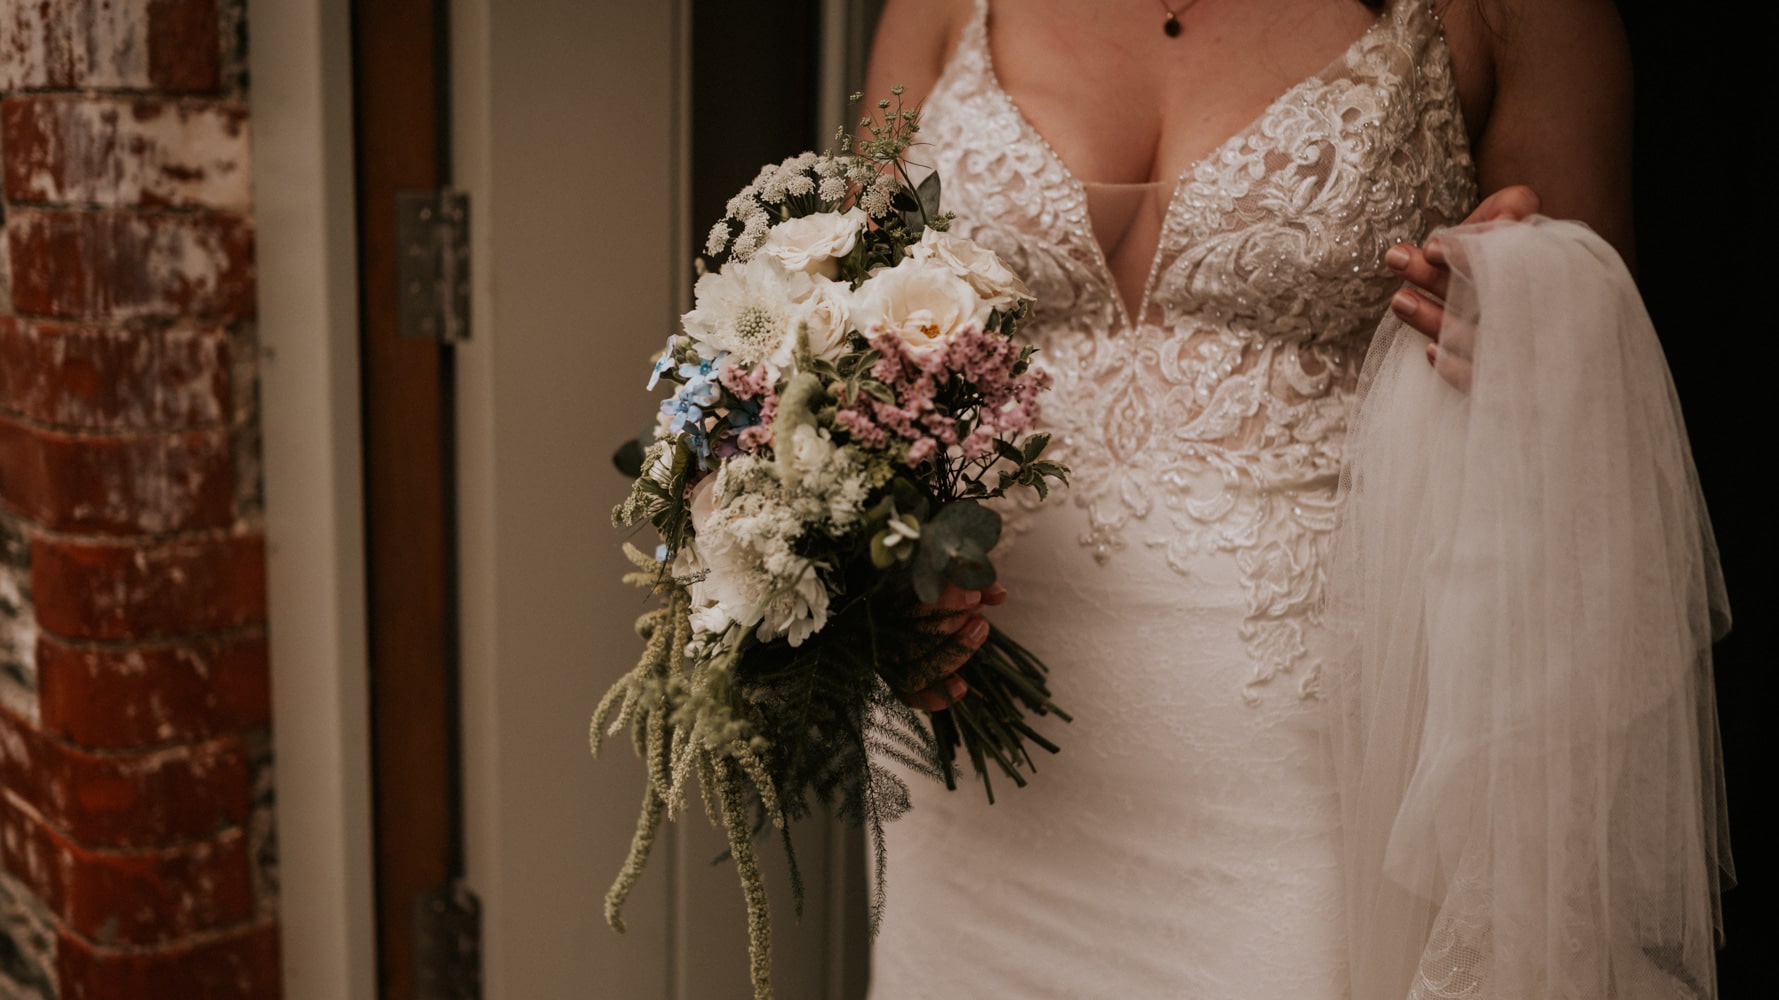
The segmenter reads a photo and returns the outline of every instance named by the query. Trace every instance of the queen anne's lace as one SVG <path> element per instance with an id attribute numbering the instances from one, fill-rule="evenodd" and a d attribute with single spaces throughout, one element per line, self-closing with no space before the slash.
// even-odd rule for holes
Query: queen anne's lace
<path id="1" fill-rule="evenodd" d="M 1319 667 L 1305 650 L 1305 627 L 1318 613 L 1350 397 L 1369 338 L 1398 283 L 1382 262 L 1388 248 L 1460 220 L 1476 200 L 1475 180 L 1446 49 L 1424 6 L 1403 1 L 1322 72 L 1296 85 L 1179 179 L 1168 202 L 1148 285 L 1136 308 L 1127 310 L 1094 239 L 1087 192 L 1000 88 L 988 57 L 985 3 L 927 103 L 922 126 L 959 232 L 995 251 L 1026 279 L 1038 301 L 1028 333 L 1042 349 L 1038 362 L 1056 378 L 1043 415 L 1056 436 L 1056 457 L 1073 468 L 1072 499 L 1089 517 L 1081 542 L 1106 561 L 1133 545 L 1156 549 L 1183 575 L 1194 557 L 1220 551 L 1234 555 L 1245 582 L 1247 609 L 1241 635 L 1254 662 L 1248 697 L 1281 672 L 1296 672 L 1300 694 L 1315 695 Z"/>

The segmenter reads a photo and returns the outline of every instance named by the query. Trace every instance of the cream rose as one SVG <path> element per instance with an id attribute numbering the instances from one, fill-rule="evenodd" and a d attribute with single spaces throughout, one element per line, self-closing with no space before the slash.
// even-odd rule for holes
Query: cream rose
<path id="1" fill-rule="evenodd" d="M 809 350 L 815 358 L 833 360 L 845 351 L 847 333 L 851 324 L 852 292 L 847 283 L 815 278 L 813 289 L 797 306 L 792 319 L 792 337 L 799 327 L 807 331 Z"/>
<path id="2" fill-rule="evenodd" d="M 969 240 L 932 229 L 927 229 L 920 242 L 908 248 L 908 255 L 914 259 L 931 261 L 942 265 L 969 284 L 992 308 L 1005 311 L 1021 300 L 1031 300 L 1033 296 L 1028 287 L 991 251 Z"/>
<path id="3" fill-rule="evenodd" d="M 772 227 L 757 253 L 776 259 L 787 271 L 810 273 L 833 279 L 838 273 L 837 259 L 852 251 L 867 221 L 865 213 L 856 207 L 843 213 L 819 213 L 784 221 Z"/>
<path id="4" fill-rule="evenodd" d="M 953 335 L 964 329 L 983 325 L 992 307 L 962 278 L 947 267 L 929 260 L 908 258 L 895 267 L 879 270 L 854 293 L 852 319 L 859 329 L 871 334 L 886 329 L 896 331 L 910 349 L 918 353 L 945 345 Z"/>

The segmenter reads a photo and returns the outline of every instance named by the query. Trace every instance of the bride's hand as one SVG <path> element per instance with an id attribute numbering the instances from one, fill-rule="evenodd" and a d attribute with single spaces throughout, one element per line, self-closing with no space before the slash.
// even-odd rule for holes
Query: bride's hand
<path id="1" fill-rule="evenodd" d="M 1450 267 L 1436 236 L 1421 247 L 1406 243 L 1393 247 L 1385 257 L 1385 264 L 1407 284 L 1392 297 L 1391 309 L 1405 323 L 1435 341 L 1427 347 L 1428 364 L 1436 364 L 1441 329 L 1446 319 L 1443 306 L 1449 286 Z M 1518 221 L 1537 213 L 1540 207 L 1540 197 L 1528 186 L 1516 185 L 1501 189 L 1483 200 L 1463 222 L 1468 224 L 1502 220 Z"/>
<path id="2" fill-rule="evenodd" d="M 956 635 L 957 643 L 946 656 L 931 682 L 919 689 L 902 694 L 904 702 L 912 707 L 938 712 L 961 699 L 968 690 L 967 683 L 955 674 L 988 637 L 989 622 L 975 609 L 1000 605 L 1007 599 L 1008 591 L 997 582 L 980 591 L 964 590 L 949 584 L 935 604 L 926 606 L 924 610 L 946 615 L 934 627 L 939 631 Z"/>

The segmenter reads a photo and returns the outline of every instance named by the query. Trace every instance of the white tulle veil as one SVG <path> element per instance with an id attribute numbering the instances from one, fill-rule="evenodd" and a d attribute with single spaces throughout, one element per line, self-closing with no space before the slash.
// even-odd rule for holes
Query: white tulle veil
<path id="1" fill-rule="evenodd" d="M 1455 267 L 1437 372 L 1424 360 L 1425 338 L 1394 321 L 1384 323 L 1367 359 L 1350 443 L 1344 520 L 1337 537 L 1329 618 L 1351 653 L 1332 680 L 1347 862 L 1353 1000 L 1714 997 L 1719 887 L 1729 874 L 1711 671 L 1711 643 L 1729 624 L 1716 550 L 1664 356 L 1632 279 L 1611 247 L 1582 225 L 1537 218 L 1527 223 L 1457 228 L 1440 234 Z"/>

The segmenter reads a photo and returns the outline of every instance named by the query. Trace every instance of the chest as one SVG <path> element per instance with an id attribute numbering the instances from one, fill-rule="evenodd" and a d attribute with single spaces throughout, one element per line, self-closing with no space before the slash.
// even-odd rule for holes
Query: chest
<path id="1" fill-rule="evenodd" d="M 1163 32 L 1167 8 L 1161 2 L 1108 4 L 1091 0 L 1032 0 L 995 5 L 987 22 L 986 43 L 1002 86 L 1076 176 L 1089 182 L 1142 183 L 1175 178 L 1255 118 L 1283 92 L 1337 60 L 1377 23 L 1377 14 L 1355 0 L 1255 0 L 1237 5 L 1200 0 L 1171 4 L 1182 30 L 1175 37 Z"/>
<path id="2" fill-rule="evenodd" d="M 1371 21 L 1337 53 L 1314 55 L 1320 66 L 1281 84 L 1197 139 L 1191 152 L 1173 153 L 1171 120 L 1147 132 L 1111 120 L 1120 90 L 1108 104 L 1087 86 L 1065 88 L 1074 102 L 1059 100 L 1048 133 L 1026 98 L 1000 79 L 992 17 L 971 25 L 926 105 L 921 130 L 961 230 L 1003 255 L 1038 293 L 1039 318 L 1086 330 L 1205 320 L 1246 331 L 1242 336 L 1340 340 L 1370 329 L 1396 283 L 1382 257 L 1396 242 L 1420 240 L 1432 227 L 1457 221 L 1474 202 L 1474 180 L 1446 52 L 1423 8 L 1402 8 L 1388 21 Z M 1054 131 L 1068 121 L 1080 122 L 1079 146 Z M 1158 113 L 1125 111 L 1153 125 Z M 1149 25 L 1160 43 L 1172 41 Z"/>

